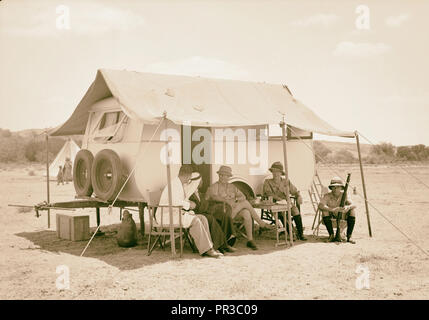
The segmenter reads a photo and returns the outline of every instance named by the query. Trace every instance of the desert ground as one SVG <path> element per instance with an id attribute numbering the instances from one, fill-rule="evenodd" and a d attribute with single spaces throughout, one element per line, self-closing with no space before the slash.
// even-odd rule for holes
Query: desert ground
<path id="1" fill-rule="evenodd" d="M 374 299 L 429 299 L 429 190 L 398 166 L 365 166 L 365 175 L 369 201 L 377 209 L 369 208 L 373 237 L 369 237 L 367 222 L 358 166 L 319 167 L 318 171 L 323 183 L 327 184 L 332 176 L 338 174 L 344 177 L 349 170 L 352 174 L 352 186 L 356 186 L 357 194 L 350 193 L 350 197 L 358 207 L 354 238 L 358 244 L 346 244 L 325 243 L 327 234 L 323 225 L 318 238 L 311 229 L 314 213 L 306 190 L 301 190 L 304 197 L 302 212 L 308 242 L 296 241 L 293 247 L 275 247 L 275 233 L 271 231 L 255 237 L 260 250 L 254 252 L 246 248 L 244 239 L 240 239 L 236 245 L 239 250 L 220 259 L 200 257 L 186 245 L 183 258 L 172 258 L 168 247 L 165 251 L 158 249 L 147 257 L 147 238 L 139 238 L 138 246 L 128 249 L 118 247 L 115 233 L 119 225 L 119 212 L 115 209 L 109 216 L 106 209 L 102 209 L 101 220 L 103 236 L 94 238 L 84 256 L 79 256 L 88 241 L 74 242 L 56 238 L 55 214 L 65 211 L 51 211 L 51 227 L 47 227 L 47 212 L 43 211 L 41 217 L 36 218 L 35 211 L 8 206 L 8 204 L 36 204 L 46 199 L 46 183 L 43 176 L 43 166 L 15 166 L 1 165 L 0 170 L 0 299 Z M 72 184 L 56 186 L 56 182 L 50 182 L 51 202 L 73 200 L 75 192 Z M 57 288 L 57 266 L 68 266 L 70 273 L 70 289 Z M 429 186 L 429 166 L 409 165 L 405 169 Z M 84 209 L 69 214 L 89 214 L 92 231 L 96 225 L 95 209 Z M 362 288 L 362 270 L 368 270 L 369 280 Z M 382 214 L 415 242 L 410 241 L 385 219 Z M 139 227 L 138 213 L 133 213 L 134 219 Z"/>

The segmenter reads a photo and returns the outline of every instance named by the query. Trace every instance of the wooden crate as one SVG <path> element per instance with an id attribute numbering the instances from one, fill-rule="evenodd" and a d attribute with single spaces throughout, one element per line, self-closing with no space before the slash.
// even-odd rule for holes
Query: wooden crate
<path id="1" fill-rule="evenodd" d="M 56 214 L 56 222 L 57 236 L 60 238 L 75 241 L 87 240 L 90 238 L 89 225 L 89 215 L 81 215 L 79 216 L 63 214 Z"/>

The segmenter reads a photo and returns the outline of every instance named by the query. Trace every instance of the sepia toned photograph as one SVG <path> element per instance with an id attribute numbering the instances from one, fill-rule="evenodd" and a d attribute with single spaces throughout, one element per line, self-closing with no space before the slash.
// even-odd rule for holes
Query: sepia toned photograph
<path id="1" fill-rule="evenodd" d="M 262 317 L 262 301 L 312 300 L 429 300 L 429 44 L 427 40 L 429 1 L 257 0 L 0 0 L 0 300 L 169 300 L 170 306 L 159 309 L 161 314 L 173 317 Z"/>

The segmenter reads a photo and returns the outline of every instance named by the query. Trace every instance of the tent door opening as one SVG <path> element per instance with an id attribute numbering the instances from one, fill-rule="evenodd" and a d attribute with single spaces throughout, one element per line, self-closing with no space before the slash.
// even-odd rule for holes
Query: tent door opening
<path id="1" fill-rule="evenodd" d="M 195 134 L 198 129 L 202 129 L 207 130 L 207 128 L 194 126 L 188 126 L 182 125 L 181 135 L 182 147 L 182 164 L 192 164 L 194 170 L 199 172 L 203 180 L 203 185 L 200 191 L 204 194 L 211 183 L 211 157 L 212 143 L 211 139 L 207 139 L 203 136 L 199 137 L 198 132 Z M 205 148 L 201 148 L 203 143 Z M 208 158 L 208 161 L 203 160 Z M 204 153 L 208 152 L 208 154 Z"/>

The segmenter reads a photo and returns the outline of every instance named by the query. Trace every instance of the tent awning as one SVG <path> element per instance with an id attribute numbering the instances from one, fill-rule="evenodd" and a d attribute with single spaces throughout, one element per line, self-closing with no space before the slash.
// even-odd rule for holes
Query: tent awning
<path id="1" fill-rule="evenodd" d="M 157 123 L 163 116 L 165 111 L 168 119 L 178 124 L 189 123 L 195 126 L 220 127 L 226 127 L 277 124 L 284 119 L 287 124 L 303 130 L 328 135 L 347 137 L 355 137 L 353 132 L 338 130 L 320 118 L 311 110 L 293 97 L 282 85 L 272 84 L 171 75 L 144 73 L 129 71 L 99 69 L 94 81 L 69 119 L 62 125 L 52 130 L 50 134 L 55 136 L 84 134 L 91 105 L 100 100 L 112 96 L 118 100 L 122 109 L 129 117 L 139 119 L 145 123 Z"/>

